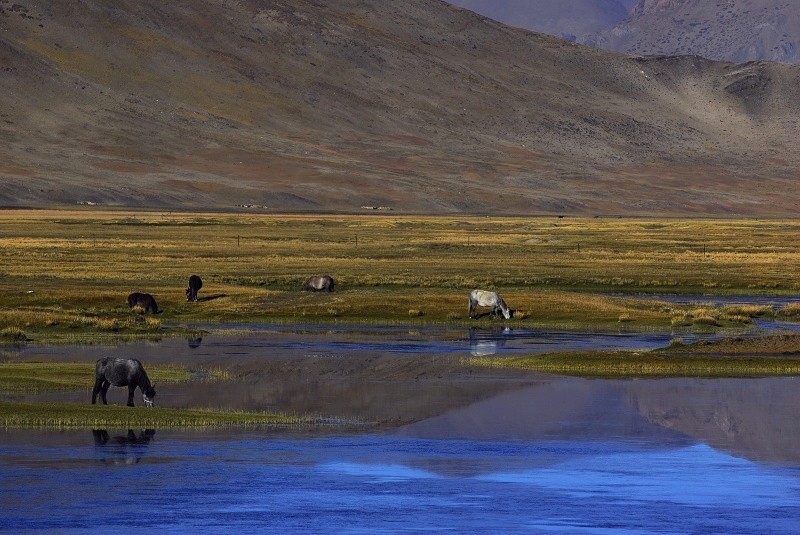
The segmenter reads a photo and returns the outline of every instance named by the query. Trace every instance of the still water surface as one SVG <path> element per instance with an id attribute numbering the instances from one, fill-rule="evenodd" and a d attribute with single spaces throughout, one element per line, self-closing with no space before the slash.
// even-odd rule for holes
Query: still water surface
<path id="1" fill-rule="evenodd" d="M 15 532 L 103 532 L 159 529 L 171 532 L 213 532 L 418 533 L 430 531 L 464 533 L 791 533 L 800 531 L 800 472 L 797 468 L 756 463 L 720 452 L 703 443 L 663 444 L 624 440 L 510 441 L 435 440 L 379 435 L 345 437 L 287 438 L 258 433 L 199 434 L 157 433 L 149 444 L 95 446 L 88 431 L 80 435 L 25 435 L 39 445 L 1 445 L 3 514 L 0 528 Z"/>
<path id="2" fill-rule="evenodd" d="M 17 533 L 80 533 L 138 529 L 212 533 L 427 533 L 800 533 L 800 383 L 793 378 L 726 380 L 686 379 L 610 381 L 538 376 L 447 376 L 455 359 L 482 352 L 512 354 L 542 347 L 654 347 L 668 343 L 673 334 L 584 333 L 580 334 L 494 330 L 452 334 L 390 329 L 384 333 L 310 328 L 291 332 L 279 329 L 240 337 L 221 337 L 104 348 L 30 348 L 15 357 L 23 359 L 56 358 L 92 360 L 109 352 L 144 356 L 153 360 L 198 361 L 234 366 L 254 380 L 228 385 L 223 397 L 215 384 L 163 392 L 162 403 L 176 405 L 195 394 L 188 405 L 223 403 L 228 407 L 307 411 L 335 407 L 335 414 L 383 423 L 349 434 L 335 427 L 295 431 L 264 429 L 197 431 L 128 430 L 0 432 L 0 530 Z M 84 393 L 60 395 L 65 399 L 85 399 Z"/>

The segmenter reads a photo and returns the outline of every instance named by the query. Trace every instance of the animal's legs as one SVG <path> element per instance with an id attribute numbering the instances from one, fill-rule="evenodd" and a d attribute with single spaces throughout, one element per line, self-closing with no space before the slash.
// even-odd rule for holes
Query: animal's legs
<path id="1" fill-rule="evenodd" d="M 100 392 L 102 401 L 104 405 L 107 405 L 107 400 L 106 395 L 111 383 L 103 378 L 103 384 L 102 384 Z"/>
<path id="2" fill-rule="evenodd" d="M 98 393 L 100 393 L 102 385 L 103 379 L 102 377 L 101 377 L 96 378 L 96 379 L 92 394 L 91 403 L 94 404 L 96 403 L 96 398 Z"/>
<path id="3" fill-rule="evenodd" d="M 129 390 L 129 394 L 128 397 L 127 406 L 131 407 L 135 407 L 134 406 L 133 398 L 135 389 L 136 389 L 136 385 L 132 384 L 128 386 Z"/>

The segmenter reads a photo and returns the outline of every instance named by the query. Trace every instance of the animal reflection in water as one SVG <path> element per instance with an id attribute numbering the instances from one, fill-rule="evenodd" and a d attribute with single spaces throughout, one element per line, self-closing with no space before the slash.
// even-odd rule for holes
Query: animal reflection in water
<path id="1" fill-rule="evenodd" d="M 144 447 L 148 445 L 152 441 L 156 431 L 152 429 L 141 430 L 138 434 L 133 429 L 128 429 L 127 434 L 114 435 L 110 435 L 107 430 L 92 430 L 95 446 L 102 447 L 103 457 L 99 460 L 107 464 L 120 465 L 128 465 L 135 464 L 140 462 L 144 452 Z"/>
<path id="2" fill-rule="evenodd" d="M 141 390 L 144 402 L 147 407 L 153 407 L 155 392 L 154 385 L 150 381 L 140 361 L 132 358 L 115 358 L 105 357 L 96 362 L 96 377 L 91 402 L 95 404 L 98 393 L 100 393 L 103 404 L 107 404 L 106 394 L 110 386 L 128 386 L 128 395 L 127 406 L 134 407 L 133 399 L 134 392 L 137 387 Z"/>
<path id="3" fill-rule="evenodd" d="M 505 346 L 507 338 L 513 331 L 509 328 L 505 328 L 501 330 L 481 331 L 474 329 L 470 329 L 469 336 L 470 353 L 474 356 L 486 356 L 496 354 Z"/>
<path id="4" fill-rule="evenodd" d="M 475 289 L 470 292 L 468 312 L 471 319 L 477 318 L 476 311 L 477 306 L 486 307 L 490 307 L 490 313 L 494 318 L 501 314 L 506 319 L 510 319 L 513 313 L 498 293 L 491 291 L 481 290 Z"/>

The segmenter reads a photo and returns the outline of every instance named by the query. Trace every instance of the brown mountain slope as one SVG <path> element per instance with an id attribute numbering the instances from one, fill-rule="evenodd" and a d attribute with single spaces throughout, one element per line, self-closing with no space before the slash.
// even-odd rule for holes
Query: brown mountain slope
<path id="1" fill-rule="evenodd" d="M 647 55 L 682 54 L 699 55 L 707 58 L 739 62 L 761 60 L 800 63 L 800 0 L 721 0 L 714 2 L 703 0 L 640 0 L 629 18 L 602 32 L 596 43 L 601 47 L 626 53 Z"/>
<path id="2" fill-rule="evenodd" d="M 691 58 L 635 60 L 512 29 L 443 2 L 416 0 L 315 1 L 79 0 L 68 2 L 0 0 L 0 205 L 46 205 L 83 202 L 134 206 L 229 209 L 248 203 L 276 210 L 358 210 L 363 206 L 390 206 L 397 210 L 423 212 L 690 214 L 795 214 L 800 201 L 797 138 L 800 133 L 800 68 L 775 64 L 730 65 Z"/>

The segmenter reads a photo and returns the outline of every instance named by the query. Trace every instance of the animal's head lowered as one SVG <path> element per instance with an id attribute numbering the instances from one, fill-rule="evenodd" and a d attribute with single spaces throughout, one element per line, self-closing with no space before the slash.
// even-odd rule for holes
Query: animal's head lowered
<path id="1" fill-rule="evenodd" d="M 154 398 L 156 394 L 154 387 L 155 383 L 147 389 L 142 392 L 143 400 L 146 407 L 154 407 Z"/>
<path id="2" fill-rule="evenodd" d="M 187 287 L 185 291 L 186 299 L 187 301 L 191 301 L 192 295 L 192 289 L 189 287 Z"/>
<path id="3" fill-rule="evenodd" d="M 511 319 L 513 316 L 513 310 L 511 310 L 502 298 L 498 297 L 498 306 L 500 309 L 504 318 L 507 319 Z"/>

